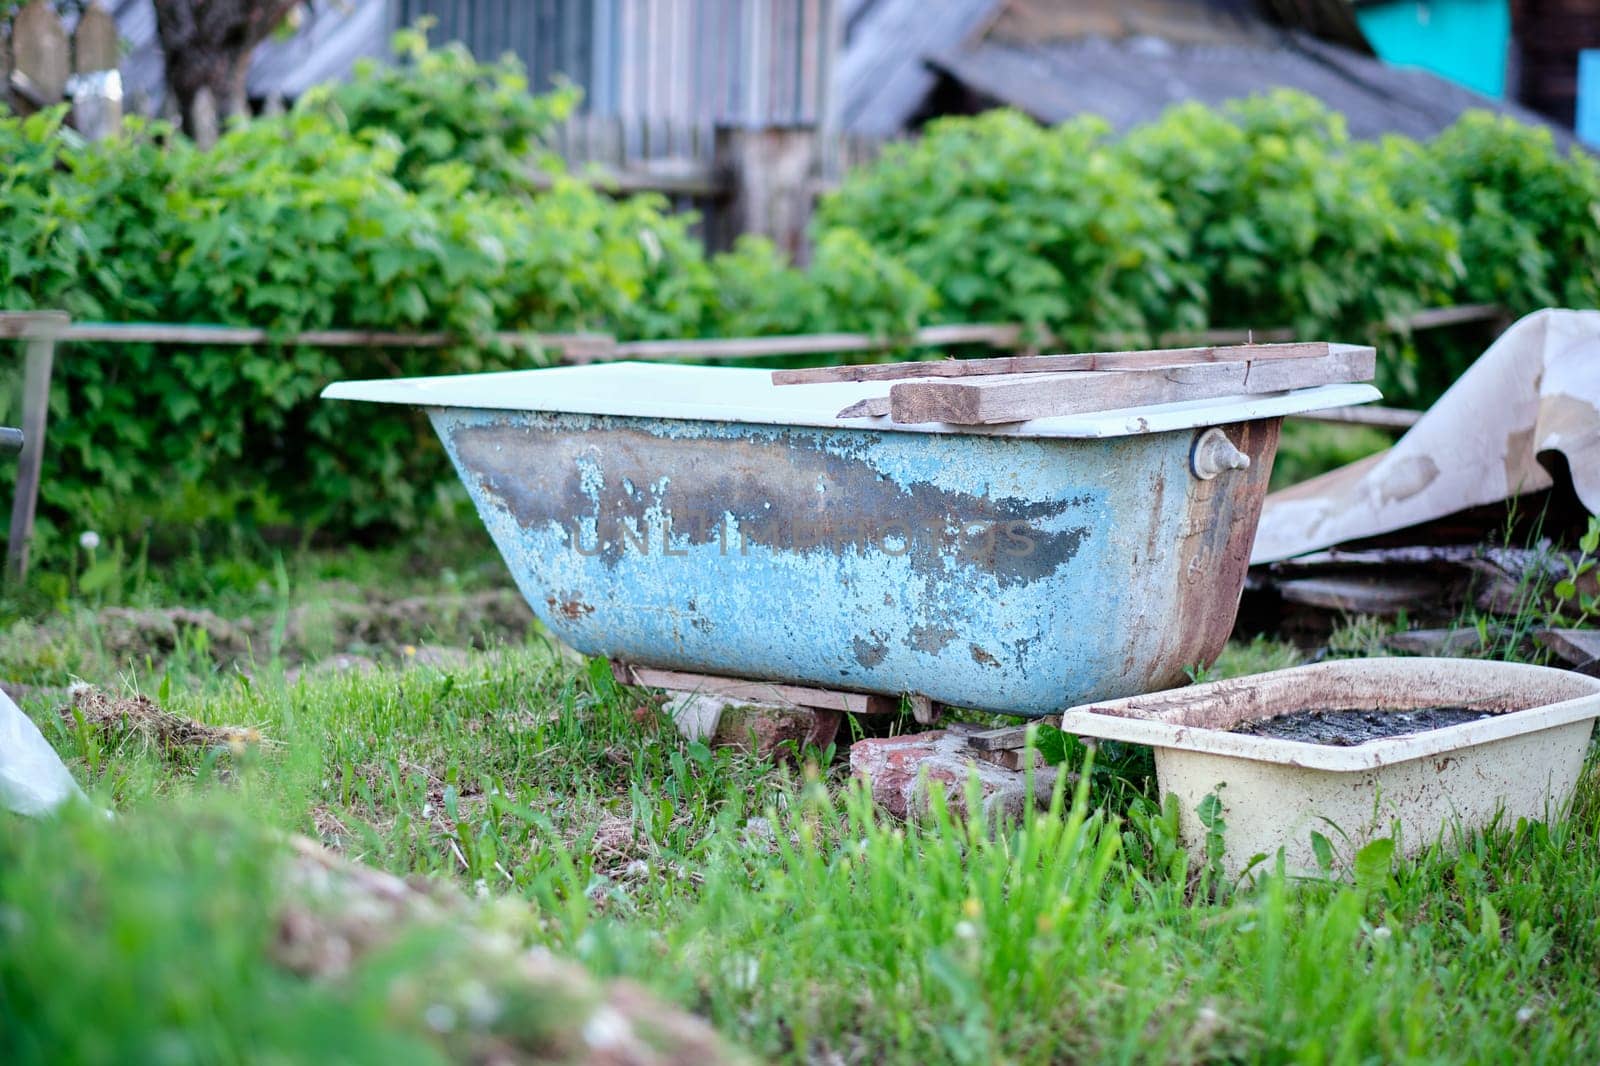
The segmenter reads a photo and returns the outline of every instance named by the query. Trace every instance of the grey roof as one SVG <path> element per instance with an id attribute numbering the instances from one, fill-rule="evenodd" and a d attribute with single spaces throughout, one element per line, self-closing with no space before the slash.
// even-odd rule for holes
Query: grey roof
<path id="1" fill-rule="evenodd" d="M 285 38 L 271 37 L 257 48 L 247 80 L 249 95 L 262 99 L 274 95 L 292 99 L 316 83 L 346 77 L 360 57 L 386 55 L 392 19 L 389 0 L 311 0 L 297 32 Z M 133 101 L 143 101 L 147 112 L 159 112 L 165 94 L 164 64 L 157 36 L 154 10 L 151 0 L 118 0 L 110 6 L 126 49 L 121 67 L 125 89 Z"/>
<path id="2" fill-rule="evenodd" d="M 989 17 L 997 0 L 845 0 L 840 12 L 844 35 L 834 77 L 837 122 L 846 129 L 866 135 L 890 135 L 903 130 L 938 80 L 925 59 L 955 49 Z"/>
<path id="3" fill-rule="evenodd" d="M 969 48 L 954 48 L 929 58 L 930 65 L 983 97 L 1011 105 L 1051 124 L 1081 113 L 1099 114 L 1119 130 L 1156 119 L 1170 105 L 1192 100 L 1212 105 L 1278 88 L 1300 89 L 1345 115 L 1352 136 L 1370 139 L 1390 132 L 1426 139 L 1452 123 L 1464 110 L 1483 108 L 1510 114 L 1525 122 L 1550 126 L 1562 148 L 1575 142 L 1571 134 L 1525 108 L 1478 94 L 1424 70 L 1394 66 L 1297 32 L 1277 32 L 1275 44 L 1180 45 L 1149 36 L 1112 40 L 1096 37 L 1044 43 L 1015 43 L 987 39 Z"/>

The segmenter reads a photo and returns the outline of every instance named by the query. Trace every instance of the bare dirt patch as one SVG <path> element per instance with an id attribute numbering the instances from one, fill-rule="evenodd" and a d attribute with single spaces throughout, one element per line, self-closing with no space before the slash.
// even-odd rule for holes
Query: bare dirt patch
<path id="1" fill-rule="evenodd" d="M 412 597 L 398 600 L 334 601 L 304 604 L 282 614 L 226 619 L 210 611 L 187 608 L 102 608 L 93 621 L 106 652 L 117 661 L 166 658 L 182 647 L 191 648 L 223 664 L 266 658 L 275 646 L 284 660 L 295 663 L 321 658 L 332 652 L 371 659 L 376 652 L 443 668 L 461 663 L 468 647 L 482 647 L 499 640 L 521 641 L 533 623 L 533 616 L 522 599 L 512 590 L 492 590 L 469 595 Z"/>

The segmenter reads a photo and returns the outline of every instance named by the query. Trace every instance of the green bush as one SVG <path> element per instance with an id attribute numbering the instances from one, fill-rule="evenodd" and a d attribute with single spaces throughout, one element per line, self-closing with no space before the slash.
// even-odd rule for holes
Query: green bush
<path id="1" fill-rule="evenodd" d="M 1205 279 L 1209 323 L 1232 327 L 1292 326 L 1303 335 L 1363 338 L 1370 324 L 1447 301 L 1460 270 L 1454 227 L 1426 202 L 1397 205 L 1388 188 L 1400 147 L 1352 144 L 1341 117 L 1304 95 L 1280 93 L 1209 109 L 1193 104 L 1173 108 L 1159 121 L 1132 132 L 1116 149 L 1139 172 L 1154 179 L 1190 241 L 1188 257 Z"/>
<path id="2" fill-rule="evenodd" d="M 945 320 L 965 322 L 1017 321 L 1087 341 L 1094 332 L 1125 331 L 1145 337 L 1167 329 L 1201 327 L 1205 322 L 1200 274 L 1188 260 L 1190 244 L 1158 186 L 1110 146 L 1106 124 L 1090 118 L 1044 128 L 1015 112 L 995 111 L 973 118 L 937 120 L 917 142 L 891 146 L 877 164 L 854 172 L 820 205 L 819 233 L 842 227 L 854 229 L 872 246 L 899 259 L 937 292 Z"/>
<path id="3" fill-rule="evenodd" d="M 1462 256 L 1469 264 L 1454 295 L 1463 302 L 1498 302 L 1519 314 L 1549 306 L 1594 307 L 1600 300 L 1600 161 L 1576 147 L 1564 156 L 1556 149 L 1548 129 L 1524 126 L 1506 117 L 1480 112 L 1468 114 L 1428 145 L 1429 167 L 1417 167 L 1416 175 L 1426 179 L 1424 195 L 1440 212 L 1460 225 Z"/>
<path id="4" fill-rule="evenodd" d="M 1576 147 L 1565 155 L 1558 151 L 1548 130 L 1521 125 L 1505 116 L 1471 112 L 1426 145 L 1394 139 L 1384 145 L 1398 160 L 1390 169 L 1395 200 L 1408 204 L 1424 203 L 1447 220 L 1457 233 L 1463 267 L 1443 303 L 1501 305 L 1514 318 L 1548 306 L 1589 308 L 1600 305 L 1600 165 L 1592 155 Z M 1423 406 L 1442 393 L 1483 350 L 1493 331 L 1480 325 L 1392 339 L 1379 383 L 1399 402 Z"/>
<path id="5" fill-rule="evenodd" d="M 425 185 L 430 167 L 443 164 L 464 164 L 472 175 L 475 187 L 488 192 L 507 192 L 524 188 L 533 155 L 556 124 L 569 115 L 578 98 L 573 90 L 533 96 L 523 69 L 513 60 L 481 65 L 459 41 L 430 51 L 425 32 L 433 20 L 429 18 L 394 34 L 393 50 L 404 62 L 384 65 L 373 59 L 360 60 L 353 79 L 331 90 L 331 97 L 357 135 L 379 132 L 392 137 L 401 150 L 396 175 L 409 186 Z"/>
<path id="6" fill-rule="evenodd" d="M 914 332 L 928 318 L 938 299 L 932 288 L 904 263 L 867 242 L 859 233 L 846 227 L 820 231 L 810 269 L 805 274 L 794 270 L 766 237 L 741 237 L 732 252 L 716 257 L 713 263 L 719 317 L 708 325 L 708 332 L 732 336 L 800 333 L 824 329 L 862 332 L 895 338 Z"/>
<path id="7" fill-rule="evenodd" d="M 326 111 L 298 110 L 280 120 L 255 123 L 229 132 L 213 153 L 198 152 L 160 129 L 136 130 L 118 144 L 71 150 L 46 120 L 0 123 L 0 155 L 49 152 L 55 210 L 35 216 L 31 244 L 54 269 L 10 272 L 2 289 L 5 306 L 58 306 L 80 318 L 252 324 L 283 332 L 326 327 L 448 328 L 479 335 L 496 325 L 492 293 L 508 259 L 494 239 L 497 206 L 437 183 L 413 193 L 393 178 L 394 150 L 348 136 Z M 176 483 L 227 486 L 214 500 L 229 512 L 242 493 L 275 500 L 307 525 L 333 519 L 358 527 L 405 515 L 432 492 L 433 459 L 410 422 L 312 402 L 323 383 L 345 374 L 484 368 L 506 360 L 468 347 L 446 354 L 225 348 L 75 345 L 63 351 L 56 374 L 50 459 L 42 497 L 48 513 L 115 533 L 159 513 Z M 576 322 L 588 312 L 588 292 L 573 290 L 560 310 Z M 408 465 L 421 461 L 422 484 L 407 479 Z"/>

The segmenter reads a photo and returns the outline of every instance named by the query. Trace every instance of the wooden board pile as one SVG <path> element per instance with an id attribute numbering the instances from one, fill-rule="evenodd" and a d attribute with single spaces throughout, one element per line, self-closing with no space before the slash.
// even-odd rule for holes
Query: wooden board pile
<path id="1" fill-rule="evenodd" d="M 850 382 L 888 382 L 888 393 L 857 402 L 838 412 L 840 418 L 889 416 L 896 423 L 940 422 L 967 425 L 985 425 L 1228 396 L 1272 393 L 1324 385 L 1368 381 L 1375 375 L 1375 350 L 1371 347 L 1320 342 L 1291 343 L 1052 355 L 1028 355 L 960 360 L 912 361 L 773 371 L 774 385 Z"/>
<path id="2" fill-rule="evenodd" d="M 1595 677 L 1600 677 L 1600 629 L 1542 628 L 1523 630 L 1504 625 L 1472 626 L 1461 625 L 1449 628 L 1418 629 L 1390 635 L 1383 640 L 1384 646 L 1393 651 L 1424 656 L 1446 656 L 1479 657 L 1492 654 L 1497 649 L 1515 649 L 1525 656 L 1531 656 L 1538 649 L 1544 649 L 1551 664 Z"/>
<path id="3" fill-rule="evenodd" d="M 1600 597 L 1600 575 L 1585 569 L 1582 552 L 1558 549 L 1546 543 L 1524 548 L 1486 544 L 1438 544 L 1416 543 L 1330 549 L 1253 567 L 1248 575 L 1236 633 L 1267 633 L 1317 648 L 1343 620 L 1363 616 L 1424 627 L 1391 636 L 1383 642 L 1393 650 L 1419 654 L 1476 654 L 1511 640 L 1532 651 L 1530 640 L 1550 648 L 1576 668 L 1590 666 L 1590 660 L 1600 658 L 1600 646 L 1583 656 L 1571 640 L 1559 648 L 1540 635 L 1591 632 L 1558 628 L 1561 615 L 1575 610 L 1553 594 L 1557 583 L 1572 577 L 1579 597 Z M 1455 525 L 1435 523 L 1407 532 L 1421 539 L 1455 533 Z M 1462 618 L 1483 619 L 1483 628 L 1463 627 Z M 1486 526 L 1485 538 L 1497 532 Z"/>

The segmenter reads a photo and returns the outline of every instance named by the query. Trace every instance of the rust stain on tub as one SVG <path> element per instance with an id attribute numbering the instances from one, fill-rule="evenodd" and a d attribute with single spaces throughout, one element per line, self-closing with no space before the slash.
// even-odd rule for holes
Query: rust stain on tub
<path id="1" fill-rule="evenodd" d="M 1166 490 L 1166 472 L 1157 470 L 1153 487 L 1153 502 L 1152 513 L 1161 514 Z M 1152 521 L 1146 545 L 1145 560 L 1154 559 L 1159 547 L 1157 540 L 1160 534 L 1160 524 Z"/>
<path id="2" fill-rule="evenodd" d="M 920 625 L 910 628 L 907 637 L 908 645 L 920 651 L 935 655 L 958 636 L 957 630 L 947 626 L 937 625 Z"/>
<path id="3" fill-rule="evenodd" d="M 1166 592 L 1171 598 L 1159 611 L 1172 620 L 1166 627 L 1171 653 L 1144 660 L 1167 664 L 1140 680 L 1149 689 L 1168 687 L 1182 681 L 1181 667 L 1210 665 L 1221 652 L 1231 633 L 1248 568 L 1254 535 L 1279 438 L 1282 419 L 1264 419 L 1221 427 L 1235 446 L 1252 460 L 1248 469 L 1230 472 L 1208 481 L 1190 480 L 1184 539 L 1176 551 L 1189 560 L 1187 573 L 1199 579 L 1182 581 Z"/>
<path id="4" fill-rule="evenodd" d="M 594 607 L 576 598 L 560 600 L 556 597 L 546 597 L 546 603 L 553 612 L 569 620 L 574 621 L 594 612 Z"/>

